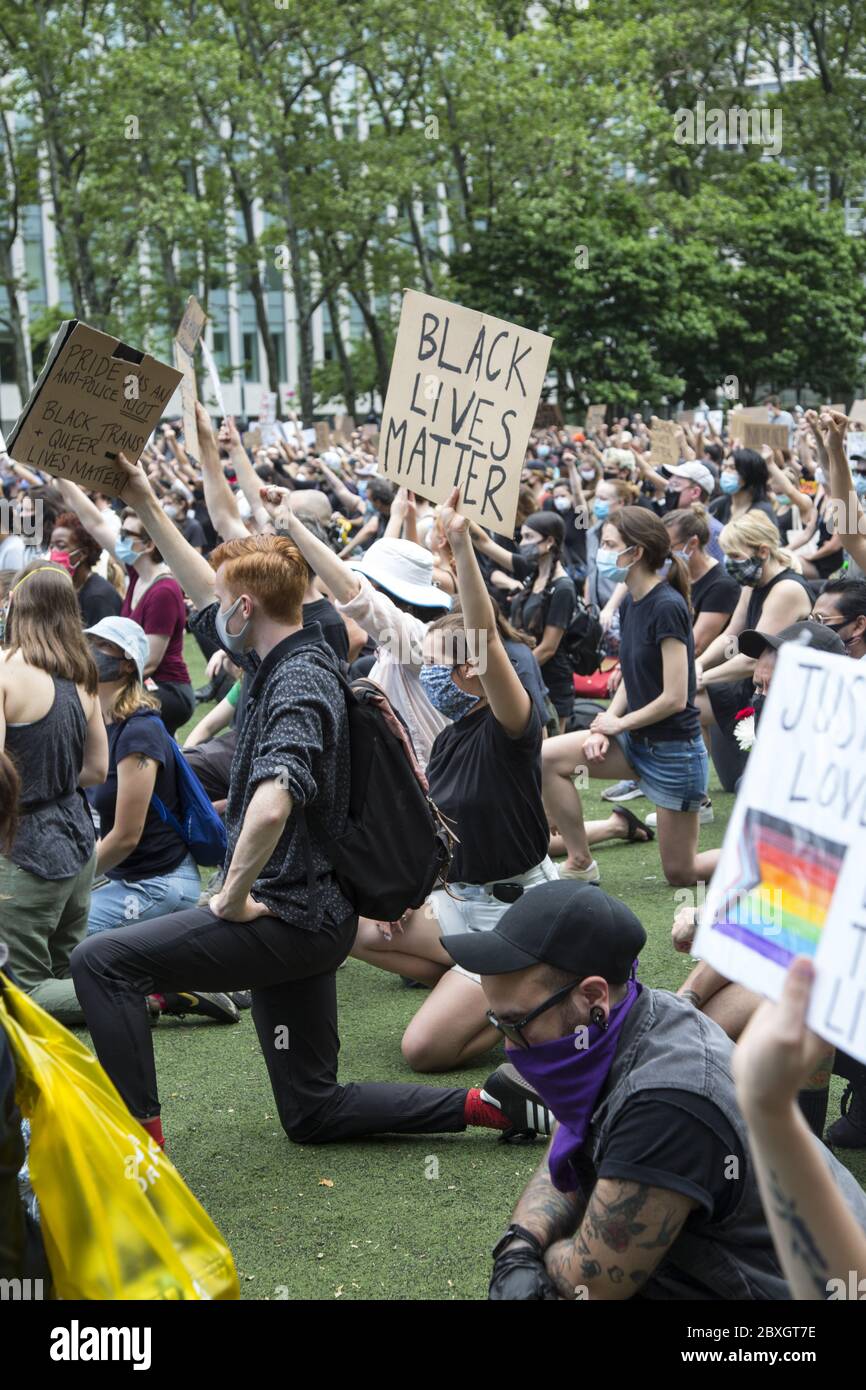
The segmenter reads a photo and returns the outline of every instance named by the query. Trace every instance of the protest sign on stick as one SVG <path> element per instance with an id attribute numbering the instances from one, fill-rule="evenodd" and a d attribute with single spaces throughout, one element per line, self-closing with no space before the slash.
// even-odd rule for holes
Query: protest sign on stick
<path id="1" fill-rule="evenodd" d="M 548 361 L 552 338 L 461 306 L 411 290 L 405 292 L 379 439 L 379 464 L 386 477 L 433 501 L 443 501 L 455 486 L 460 490 L 462 511 L 481 525 L 509 538 L 513 535 L 521 473 Z"/>
<path id="2" fill-rule="evenodd" d="M 7 441 L 8 454 L 17 462 L 113 496 L 122 496 L 128 479 L 115 465 L 118 451 L 136 461 L 180 381 L 181 372 L 75 319 L 61 323 L 42 371 Z"/>
<path id="3" fill-rule="evenodd" d="M 320 452 L 326 451 L 330 446 L 330 430 L 327 421 L 317 421 L 314 426 L 315 430 L 315 443 L 316 449 Z"/>
<path id="4" fill-rule="evenodd" d="M 590 434 L 594 434 L 605 421 L 607 409 L 607 406 L 603 404 L 590 404 L 587 410 L 585 425 L 585 433 Z"/>
<path id="5" fill-rule="evenodd" d="M 253 451 L 262 447 L 262 439 L 261 430 L 257 427 L 245 432 L 242 437 L 243 446 L 248 450 Z"/>
<path id="6" fill-rule="evenodd" d="M 176 339 L 187 354 L 192 357 L 201 336 L 206 320 L 206 315 L 194 296 L 190 296 L 187 301 L 182 319 L 175 335 Z"/>
<path id="7" fill-rule="evenodd" d="M 656 467 L 664 467 L 673 468 L 677 466 L 680 460 L 680 445 L 677 438 L 677 427 L 676 422 L 652 417 L 650 431 L 652 464 Z"/>
<path id="8" fill-rule="evenodd" d="M 221 419 L 227 418 L 227 413 L 221 385 L 217 363 L 204 337 L 202 337 L 200 343 L 203 360 L 208 373 L 212 390 Z"/>
<path id="9" fill-rule="evenodd" d="M 188 456 L 196 462 L 200 459 L 196 414 L 197 387 L 192 358 L 182 346 L 178 338 L 174 340 L 175 367 L 181 372 L 181 396 L 183 423 L 183 447 Z"/>
<path id="10" fill-rule="evenodd" d="M 828 1041 L 866 1063 L 866 894 L 862 867 L 866 858 L 866 773 L 862 751 L 866 742 L 866 676 L 851 658 L 819 652 L 793 642 L 782 645 L 757 735 L 727 829 L 720 860 L 710 884 L 693 952 L 728 978 L 777 1000 L 789 965 L 798 954 L 813 957 L 817 976 L 808 1017 L 809 1026 Z"/>
<path id="11" fill-rule="evenodd" d="M 533 426 L 534 430 L 557 428 L 562 427 L 563 419 L 560 407 L 557 402 L 540 402 L 537 408 Z"/>

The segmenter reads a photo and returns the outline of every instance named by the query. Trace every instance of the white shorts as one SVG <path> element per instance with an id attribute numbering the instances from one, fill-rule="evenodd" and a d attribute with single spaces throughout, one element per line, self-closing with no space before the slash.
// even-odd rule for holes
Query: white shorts
<path id="1" fill-rule="evenodd" d="M 429 897 L 429 904 L 436 918 L 443 938 L 468 932 L 492 930 L 512 904 L 500 901 L 490 893 L 491 884 L 479 885 L 453 882 L 448 889 L 436 889 Z M 558 870 L 548 855 L 540 864 L 523 874 L 511 875 L 496 881 L 521 884 L 526 891 L 542 883 L 559 879 Z M 455 964 L 451 969 L 479 984 L 480 976 Z"/>

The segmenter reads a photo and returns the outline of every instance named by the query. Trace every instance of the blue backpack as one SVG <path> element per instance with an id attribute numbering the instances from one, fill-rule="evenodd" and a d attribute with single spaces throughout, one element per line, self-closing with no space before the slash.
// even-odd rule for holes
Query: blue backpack
<path id="1" fill-rule="evenodd" d="M 224 824 L 214 809 L 200 781 L 188 764 L 176 741 L 165 731 L 172 750 L 181 814 L 180 821 L 155 793 L 152 797 L 151 805 L 161 819 L 183 840 L 196 863 L 202 866 L 211 867 L 223 865 L 227 849 L 227 838 Z M 136 717 L 143 715 L 159 718 L 157 711 L 140 711 Z"/>

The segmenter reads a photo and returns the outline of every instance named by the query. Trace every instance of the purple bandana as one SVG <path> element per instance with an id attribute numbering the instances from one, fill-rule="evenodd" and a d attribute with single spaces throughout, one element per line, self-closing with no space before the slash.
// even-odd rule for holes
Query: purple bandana
<path id="1" fill-rule="evenodd" d="M 536 1089 L 559 1123 L 549 1155 L 549 1170 L 554 1187 L 563 1192 L 575 1190 L 579 1185 L 569 1160 L 582 1148 L 597 1099 L 604 1085 L 613 1062 L 622 1027 L 643 986 L 636 979 L 630 978 L 624 999 L 611 1009 L 607 1030 L 591 1023 L 577 1034 L 573 1034 L 525 1049 L 506 1047 L 508 1059 L 526 1081 Z"/>

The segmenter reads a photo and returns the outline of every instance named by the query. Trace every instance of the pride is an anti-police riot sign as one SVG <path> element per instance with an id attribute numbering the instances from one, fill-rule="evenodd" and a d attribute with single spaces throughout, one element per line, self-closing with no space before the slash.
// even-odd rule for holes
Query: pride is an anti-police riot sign
<path id="1" fill-rule="evenodd" d="M 521 472 L 546 372 L 552 341 L 550 337 L 446 301 L 410 290 L 405 292 L 380 433 L 379 464 L 386 477 L 433 501 L 444 501 L 456 485 L 460 490 L 462 511 L 480 524 L 510 539 L 514 529 Z"/>

